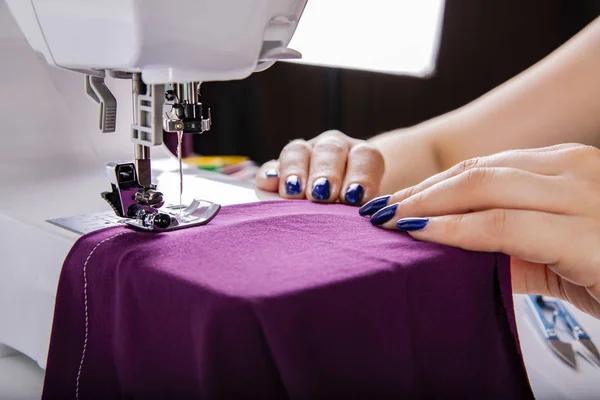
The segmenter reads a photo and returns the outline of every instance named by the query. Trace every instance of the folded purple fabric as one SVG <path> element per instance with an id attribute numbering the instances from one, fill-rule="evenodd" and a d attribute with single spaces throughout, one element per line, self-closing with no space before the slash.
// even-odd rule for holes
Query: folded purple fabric
<path id="1" fill-rule="evenodd" d="M 250 398 L 314 399 L 327 398 L 453 398 L 520 399 L 533 397 L 521 358 L 513 313 L 508 258 L 503 255 L 473 252 L 416 241 L 402 233 L 375 228 L 353 208 L 342 205 L 322 205 L 301 201 L 283 201 L 224 207 L 218 217 L 207 226 L 159 234 L 137 232 L 126 228 L 112 228 L 86 235 L 77 242 L 66 259 L 59 282 L 43 398 L 49 399 Z"/>

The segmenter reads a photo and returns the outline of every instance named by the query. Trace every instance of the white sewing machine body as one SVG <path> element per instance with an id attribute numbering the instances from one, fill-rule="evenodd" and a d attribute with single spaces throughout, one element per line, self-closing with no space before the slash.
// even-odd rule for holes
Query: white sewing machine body
<path id="1" fill-rule="evenodd" d="M 249 1 L 227 0 L 33 0 L 5 0 L 8 6 L 33 49 L 43 54 L 48 63 L 69 69 L 82 70 L 98 69 L 132 72 L 141 72 L 145 84 L 178 83 L 243 79 L 255 71 L 267 68 L 277 59 L 296 55 L 285 50 L 293 35 L 307 0 L 257 0 Z"/>
<path id="2" fill-rule="evenodd" d="M 300 53 L 286 47 L 293 35 L 307 0 L 216 1 L 156 0 L 103 1 L 97 0 L 34 0 L 29 2 L 7 0 L 7 4 L 32 48 L 43 55 L 49 64 L 85 74 L 85 92 L 100 105 L 100 130 L 105 133 L 116 132 L 117 112 L 117 99 L 106 85 L 105 77 L 131 80 L 132 108 L 131 138 L 135 148 L 135 163 L 108 162 L 107 171 L 111 190 L 102 192 L 102 196 L 124 222 L 143 230 L 172 230 L 209 223 L 219 211 L 221 205 L 194 201 L 186 207 L 182 202 L 165 207 L 165 197 L 152 179 L 151 148 L 162 144 L 164 132 L 177 132 L 180 144 L 184 133 L 200 134 L 211 129 L 210 108 L 206 118 L 200 99 L 200 86 L 203 81 L 243 79 L 253 72 L 264 70 L 280 59 L 301 58 Z"/>

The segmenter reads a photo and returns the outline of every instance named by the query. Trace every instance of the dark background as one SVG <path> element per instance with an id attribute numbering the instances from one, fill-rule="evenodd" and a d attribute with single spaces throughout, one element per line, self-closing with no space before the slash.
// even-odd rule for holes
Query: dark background
<path id="1" fill-rule="evenodd" d="M 562 44 L 600 14 L 600 2 L 591 0 L 446 0 L 440 51 L 435 75 L 426 79 L 281 63 L 241 81 L 204 83 L 202 87 L 203 104 L 212 109 L 214 124 L 210 132 L 195 138 L 194 152 L 205 155 L 246 155 L 260 163 L 276 157 L 285 143 L 296 138 L 309 139 L 328 129 L 338 129 L 353 137 L 367 138 L 383 131 L 412 125 L 454 109 L 476 98 L 537 62 Z"/>

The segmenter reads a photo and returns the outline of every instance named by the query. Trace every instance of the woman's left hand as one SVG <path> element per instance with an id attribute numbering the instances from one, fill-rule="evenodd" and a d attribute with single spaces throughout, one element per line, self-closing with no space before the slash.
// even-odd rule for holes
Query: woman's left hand
<path id="1" fill-rule="evenodd" d="M 371 216 L 371 222 L 384 228 L 405 230 L 416 239 L 454 246 L 469 250 L 502 252 L 512 256 L 511 266 L 513 289 L 516 293 L 540 294 L 560 298 L 600 319 L 600 149 L 573 143 L 546 148 L 503 152 L 492 156 L 468 160 L 417 185 L 391 195 L 386 206 Z M 362 209 L 368 209 L 369 202 Z"/>

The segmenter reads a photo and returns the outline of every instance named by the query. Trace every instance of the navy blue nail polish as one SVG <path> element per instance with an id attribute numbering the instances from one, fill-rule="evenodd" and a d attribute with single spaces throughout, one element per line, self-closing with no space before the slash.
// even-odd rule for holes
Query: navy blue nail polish
<path id="1" fill-rule="evenodd" d="M 390 206 L 383 208 L 377 212 L 372 216 L 370 221 L 374 226 L 378 226 L 383 224 L 387 222 L 393 218 L 398 208 L 398 203 Z"/>
<path id="2" fill-rule="evenodd" d="M 293 196 L 297 195 L 301 193 L 301 187 L 299 178 L 295 175 L 290 175 L 286 180 L 286 191 L 287 195 L 292 196 Z"/>
<path id="3" fill-rule="evenodd" d="M 429 221 L 429 218 L 406 218 L 398 221 L 396 225 L 398 229 L 405 231 L 413 231 L 420 230 L 426 227 Z"/>
<path id="4" fill-rule="evenodd" d="M 389 200 L 391 196 L 387 194 L 386 196 L 382 196 L 374 199 L 370 201 L 364 205 L 359 209 L 359 214 L 362 216 L 371 215 L 378 211 L 387 205 Z"/>
<path id="5" fill-rule="evenodd" d="M 329 181 L 325 178 L 319 178 L 313 183 L 312 197 L 316 200 L 328 200 L 330 196 L 330 185 Z"/>
<path id="6" fill-rule="evenodd" d="M 270 169 L 265 172 L 265 176 L 268 178 L 272 178 L 280 176 L 279 175 L 278 171 L 274 169 Z"/>
<path id="7" fill-rule="evenodd" d="M 345 202 L 351 205 L 357 205 L 361 203 L 364 195 L 364 191 L 363 187 L 359 184 L 350 184 L 345 195 Z"/>

